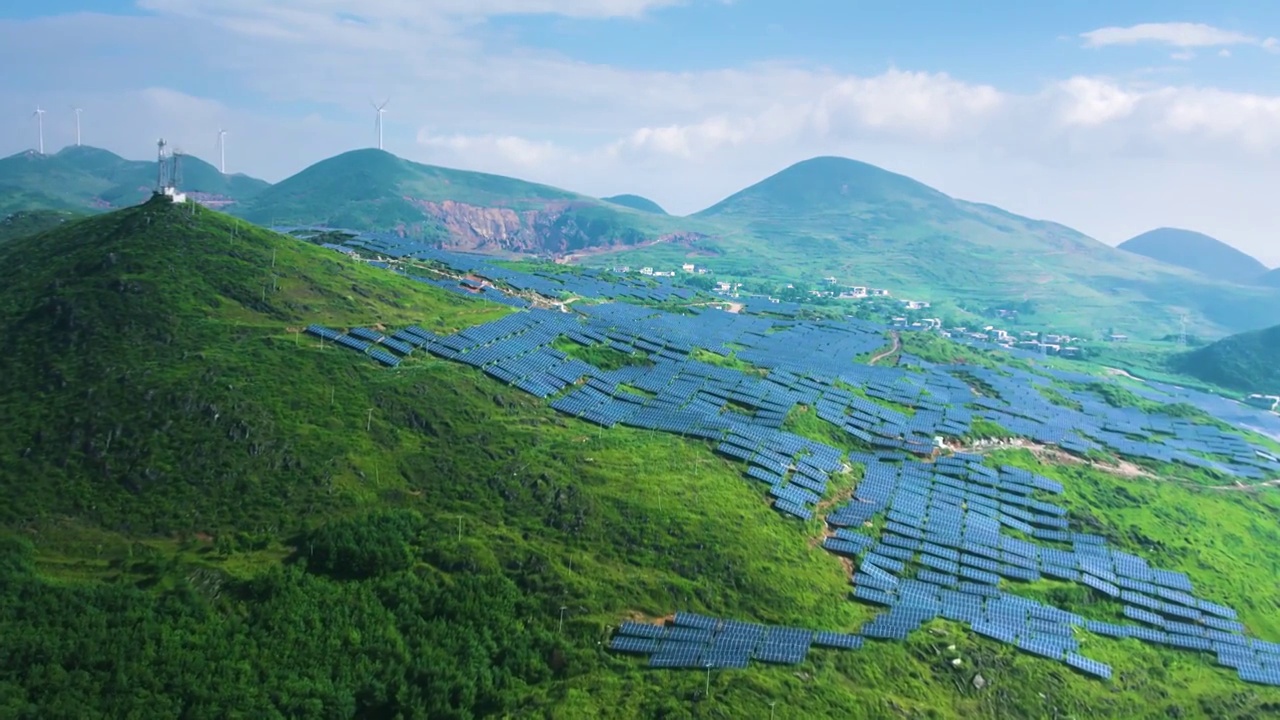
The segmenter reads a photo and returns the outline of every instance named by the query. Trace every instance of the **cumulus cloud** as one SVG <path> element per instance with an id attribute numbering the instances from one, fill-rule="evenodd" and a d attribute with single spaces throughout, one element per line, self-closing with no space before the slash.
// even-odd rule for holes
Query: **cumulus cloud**
<path id="1" fill-rule="evenodd" d="M 1222 29 L 1202 23 L 1172 22 L 1168 23 L 1144 23 L 1126 27 L 1108 26 L 1080 34 L 1086 47 L 1101 47 L 1117 45 L 1131 45 L 1147 43 L 1164 44 L 1182 48 L 1207 47 L 1247 44 L 1261 44 L 1257 38 L 1243 33 Z"/>

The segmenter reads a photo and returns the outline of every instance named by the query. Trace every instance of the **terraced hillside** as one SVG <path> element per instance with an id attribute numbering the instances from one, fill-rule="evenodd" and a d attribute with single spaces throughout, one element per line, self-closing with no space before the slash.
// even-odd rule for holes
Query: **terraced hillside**
<path id="1" fill-rule="evenodd" d="M 933 365 L 907 352 L 895 368 L 854 363 L 889 343 L 876 325 L 689 309 L 690 296 L 668 285 L 614 284 L 607 275 L 517 270 L 399 240 L 362 238 L 353 247 L 400 259 L 383 268 L 202 210 L 159 201 L 0 245 L 0 325 L 12 344 L 12 371 L 0 376 L 0 471 L 4 552 L 1 619 L 0 716 L 235 715 L 673 717 L 777 717 L 924 716 L 1253 717 L 1280 704 L 1280 689 L 1269 687 L 1280 609 L 1251 579 L 1275 570 L 1279 501 L 1263 483 L 1280 469 L 1263 440 L 1228 430 L 1193 408 L 1125 405 L 1125 397 L 989 353 L 986 367 Z M 936 434 L 961 451 L 940 464 L 926 461 Z M 957 520 L 961 545 L 934 525 L 934 519 Z M 570 312 L 547 308 L 551 297 L 578 297 Z M 989 571 L 958 554 L 995 562 Z"/>

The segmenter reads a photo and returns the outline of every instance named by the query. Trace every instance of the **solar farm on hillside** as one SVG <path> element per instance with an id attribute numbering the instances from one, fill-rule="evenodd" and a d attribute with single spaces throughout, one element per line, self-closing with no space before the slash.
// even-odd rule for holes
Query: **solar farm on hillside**
<path id="1" fill-rule="evenodd" d="M 1111 406 L 1095 392 L 1079 389 L 1097 377 L 1042 368 L 936 365 L 904 353 L 895 367 L 855 364 L 854 359 L 884 348 L 886 328 L 863 320 L 798 320 L 799 306 L 748 303 L 741 315 L 689 306 L 673 312 L 629 302 L 689 301 L 695 293 L 669 284 L 641 284 L 604 274 L 525 273 L 393 238 L 365 236 L 349 244 L 365 253 L 436 263 L 525 293 L 611 300 L 559 309 L 540 308 L 493 285 L 428 277 L 381 264 L 446 289 L 520 308 L 500 320 L 441 336 L 415 326 L 386 330 L 309 326 L 308 334 L 363 354 L 391 369 L 421 353 L 465 364 L 541 399 L 560 412 L 606 428 L 620 425 L 671 433 L 711 443 L 716 452 L 741 463 L 743 474 L 779 512 L 798 521 L 821 520 L 825 549 L 854 563 L 850 600 L 885 608 L 856 632 L 768 626 L 677 611 L 671 624 L 623 623 L 608 643 L 613 651 L 644 655 L 654 668 L 736 668 L 752 662 L 798 664 L 812 647 L 874 652 L 872 641 L 900 641 L 927 622 L 941 618 L 967 625 L 974 632 L 1104 680 L 1113 668 L 1082 653 L 1078 631 L 1211 654 L 1245 681 L 1280 686 L 1280 644 L 1250 636 L 1232 609 L 1212 601 L 1212 588 L 1196 588 L 1184 574 L 1152 567 L 1143 558 L 1111 548 L 1104 538 L 1072 528 L 1065 509 L 1052 500 L 1064 491 L 1061 484 L 1017 467 L 988 465 L 981 454 L 941 451 L 939 440 L 967 437 L 978 420 L 993 422 L 1016 435 L 1082 458 L 1094 452 L 1201 468 L 1246 484 L 1280 477 L 1280 458 L 1235 432 L 1173 416 Z M 1100 622 L 1018 594 L 1018 586 L 1045 578 L 1082 585 L 1121 608 L 1125 622 Z M 810 411 L 862 450 L 850 452 L 783 429 L 789 416 Z M 1136 391 L 1150 399 L 1222 410 L 1221 398 L 1150 384 Z M 628 362 L 609 371 L 566 353 L 565 343 L 619 352 Z M 833 477 L 855 471 L 862 473 L 847 501 L 824 504 Z M 1071 407 L 1047 399 L 1051 386 Z"/>

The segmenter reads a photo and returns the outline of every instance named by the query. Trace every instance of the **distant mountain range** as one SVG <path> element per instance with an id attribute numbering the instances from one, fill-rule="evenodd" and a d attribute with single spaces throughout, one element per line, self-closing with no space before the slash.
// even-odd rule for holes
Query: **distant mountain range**
<path id="1" fill-rule="evenodd" d="M 1259 278 L 1258 283 L 1267 287 L 1280 288 L 1280 267 L 1269 271 Z"/>
<path id="2" fill-rule="evenodd" d="M 377 149 L 351 151 L 315 164 L 274 185 L 241 175 L 224 176 L 211 165 L 188 155 L 182 188 L 204 202 L 263 225 L 314 225 L 395 232 L 442 248 L 597 264 L 623 264 L 673 268 L 694 261 L 721 274 L 817 285 L 831 275 L 841 284 L 888 288 L 898 296 L 941 303 L 977 321 L 1015 311 L 1023 327 L 1093 334 L 1107 327 L 1137 337 L 1161 336 L 1175 330 L 1183 313 L 1190 313 L 1199 335 L 1213 336 L 1280 323 L 1280 281 L 1267 288 L 1256 277 L 1227 281 L 1247 274 L 1238 257 L 1230 259 L 1242 269 L 1205 273 L 1204 266 L 1229 265 L 1187 259 L 1196 247 L 1230 257 L 1212 238 L 1162 245 L 1191 249 L 1156 260 L 1139 252 L 1147 241 L 1127 243 L 1128 251 L 1115 249 L 1060 224 L 1017 216 L 996 207 L 958 200 L 905 176 L 846 158 L 822 157 L 797 163 L 689 217 L 670 216 L 650 200 L 629 194 L 602 199 L 512 178 L 411 162 Z M 76 147 L 48 156 L 25 153 L 0 160 L 0 213 L 33 208 L 90 211 L 138 203 L 154 184 L 155 162 L 129 161 L 103 150 Z"/>
<path id="3" fill-rule="evenodd" d="M 106 150 L 87 146 L 71 146 L 51 155 L 44 155 L 31 151 L 0 159 L 0 214 L 22 210 L 43 209 L 82 211 L 98 211 L 138 204 L 149 197 L 157 179 L 157 162 L 128 160 Z M 267 182 L 239 174 L 225 176 L 214 166 L 193 156 L 184 156 L 181 163 L 182 187 L 200 201 L 216 207 L 226 207 L 250 198 L 269 186 Z"/>
<path id="4" fill-rule="evenodd" d="M 1195 231 L 1175 228 L 1159 228 L 1141 234 L 1120 244 L 1119 249 L 1192 270 L 1205 276 L 1229 282 L 1246 284 L 1257 282 L 1269 269 L 1259 261 L 1245 253 L 1217 239 Z"/>

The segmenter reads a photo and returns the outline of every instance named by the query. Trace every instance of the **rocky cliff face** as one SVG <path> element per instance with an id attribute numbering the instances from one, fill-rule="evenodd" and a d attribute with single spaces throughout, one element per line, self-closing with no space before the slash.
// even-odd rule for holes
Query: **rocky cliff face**
<path id="1" fill-rule="evenodd" d="M 482 207 L 448 200 L 436 202 L 406 197 L 405 199 L 423 212 L 426 217 L 446 232 L 441 244 L 444 249 L 498 253 L 506 252 L 555 257 L 577 252 L 628 248 L 659 242 L 698 239 L 698 233 L 649 234 L 619 223 L 616 218 L 600 213 L 597 206 L 576 202 L 547 203 L 542 209 L 521 211 L 499 207 Z"/>

